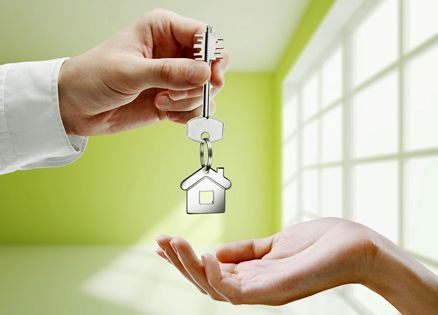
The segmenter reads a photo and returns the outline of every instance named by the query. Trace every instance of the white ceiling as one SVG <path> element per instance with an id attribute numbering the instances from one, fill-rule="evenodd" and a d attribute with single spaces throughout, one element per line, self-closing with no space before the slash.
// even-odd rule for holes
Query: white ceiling
<path id="1" fill-rule="evenodd" d="M 65 55 L 71 56 L 90 48 L 153 8 L 167 8 L 184 15 L 204 21 L 214 26 L 216 32 L 224 38 L 224 44 L 231 56 L 231 71 L 269 71 L 274 69 L 307 5 L 310 0 L 203 0 L 41 0 L 37 1 L 15 0 L 2 3 L 0 13 L 0 37 L 4 45 L 0 54 L 0 62 L 11 62 L 33 58 L 43 59 Z"/>

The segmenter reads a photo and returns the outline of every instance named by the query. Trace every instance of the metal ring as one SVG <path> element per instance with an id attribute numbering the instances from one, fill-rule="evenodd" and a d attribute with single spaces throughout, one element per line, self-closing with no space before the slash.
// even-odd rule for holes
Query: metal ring
<path id="1" fill-rule="evenodd" d="M 211 142 L 210 142 L 209 138 L 203 138 L 203 142 L 200 143 L 200 161 L 201 165 L 207 172 L 211 169 L 212 161 L 212 155 L 213 155 Z M 208 153 L 207 164 L 205 161 L 204 151 L 204 147 L 205 143 L 207 145 L 207 149 Z"/>

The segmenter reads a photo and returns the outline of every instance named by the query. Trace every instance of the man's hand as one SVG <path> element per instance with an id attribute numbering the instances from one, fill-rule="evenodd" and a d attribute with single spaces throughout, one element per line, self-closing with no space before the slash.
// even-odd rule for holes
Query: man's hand
<path id="1" fill-rule="evenodd" d="M 213 63 L 212 72 L 205 62 L 193 61 L 193 51 L 194 35 L 205 31 L 205 24 L 164 10 L 154 10 L 103 43 L 79 56 L 67 60 L 61 68 L 59 80 L 59 91 L 61 115 L 67 133 L 86 136 L 112 133 L 139 127 L 165 119 L 181 123 L 201 114 L 202 96 L 202 86 L 210 78 L 213 86 L 212 96 L 216 95 L 224 84 L 224 73 L 228 64 L 228 55 L 224 52 L 224 59 Z M 212 101 L 212 111 L 216 104 Z"/>
<path id="2" fill-rule="evenodd" d="M 157 253 L 175 266 L 188 279 L 203 292 L 209 294 L 214 300 L 227 301 L 236 304 L 255 304 L 278 305 L 285 304 L 343 284 L 362 283 L 383 296 L 404 314 L 435 314 L 438 306 L 438 279 L 431 272 L 403 253 L 390 241 L 365 226 L 347 220 L 332 218 L 327 218 L 291 226 L 271 237 L 225 245 L 217 251 L 216 257 L 209 254 L 203 255 L 200 261 L 189 244 L 182 239 L 163 236 L 157 239 L 159 246 Z"/>

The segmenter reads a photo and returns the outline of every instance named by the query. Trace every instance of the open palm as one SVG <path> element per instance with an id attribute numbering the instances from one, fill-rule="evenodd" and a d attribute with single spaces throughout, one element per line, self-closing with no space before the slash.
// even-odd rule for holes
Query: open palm
<path id="1" fill-rule="evenodd" d="M 182 274 L 203 292 L 209 294 L 213 299 L 230 302 L 234 304 L 255 304 L 278 305 L 287 303 L 342 284 L 360 282 L 362 276 L 373 257 L 373 232 L 364 226 L 343 219 L 327 218 L 291 226 L 271 237 L 234 243 L 221 247 L 217 252 L 215 257 L 209 254 L 203 255 L 201 261 L 197 257 L 189 243 L 182 239 L 163 236 L 157 240 L 160 247 L 156 252 L 178 268 Z"/>

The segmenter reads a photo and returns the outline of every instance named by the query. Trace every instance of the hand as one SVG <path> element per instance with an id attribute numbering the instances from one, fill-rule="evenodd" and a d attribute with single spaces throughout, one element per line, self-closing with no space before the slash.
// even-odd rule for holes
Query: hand
<path id="1" fill-rule="evenodd" d="M 157 240 L 160 247 L 158 253 L 172 263 L 187 277 L 194 283 L 217 300 L 229 301 L 234 304 L 260 304 L 275 305 L 284 304 L 344 283 L 359 282 L 361 277 L 365 277 L 366 269 L 364 265 L 373 260 L 375 251 L 370 230 L 361 225 L 338 219 L 324 219 L 292 226 L 273 236 L 262 239 L 238 242 L 224 246 L 217 251 L 216 257 L 207 254 L 202 256 L 202 262 L 197 258 L 190 245 L 180 238 L 161 237 Z"/>
<path id="2" fill-rule="evenodd" d="M 226 301 L 236 304 L 255 304 L 278 305 L 285 304 L 343 284 L 354 283 L 364 284 L 386 298 L 404 314 L 432 314 L 438 305 L 438 279 L 422 266 L 401 252 L 396 246 L 379 234 L 362 225 L 342 219 L 326 218 L 291 226 L 274 236 L 262 239 L 238 242 L 224 246 L 217 251 L 216 257 L 206 254 L 199 260 L 189 244 L 182 239 L 163 236 L 157 239 L 159 246 L 157 253 L 177 267 L 184 276 L 192 282 L 203 292 L 207 293 L 215 300 Z"/>
<path id="3" fill-rule="evenodd" d="M 205 24 L 164 10 L 154 10 L 147 14 L 136 22 L 101 44 L 79 56 L 67 60 L 61 68 L 59 80 L 59 91 L 61 116 L 67 133 L 79 135 L 95 135 L 113 133 L 139 127 L 165 119 L 181 123 L 201 114 L 202 94 L 202 86 L 210 78 L 212 83 L 212 96 L 216 95 L 224 84 L 224 74 L 228 64 L 228 55 L 224 52 L 224 59 L 213 62 L 211 72 L 206 63 L 193 60 L 193 46 L 195 34 L 205 31 Z M 214 101 L 210 104 L 213 112 L 215 106 Z"/>

